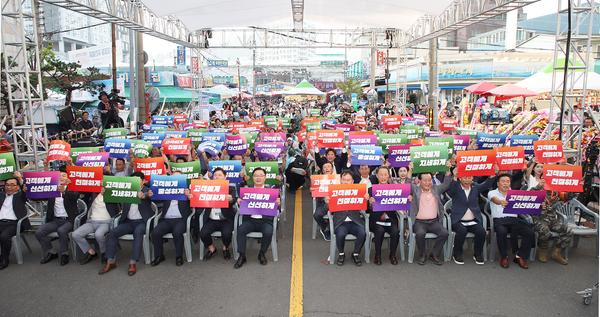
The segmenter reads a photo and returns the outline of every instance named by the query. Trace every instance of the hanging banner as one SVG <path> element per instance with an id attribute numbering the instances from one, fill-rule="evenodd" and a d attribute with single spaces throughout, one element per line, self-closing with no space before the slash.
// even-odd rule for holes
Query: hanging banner
<path id="1" fill-rule="evenodd" d="M 275 132 L 271 133 L 267 133 L 263 132 L 259 134 L 259 137 L 260 141 L 265 142 L 286 142 L 286 137 L 285 133 L 277 133 Z"/>
<path id="2" fill-rule="evenodd" d="M 500 147 L 496 148 L 496 161 L 498 165 L 499 171 L 520 170 L 525 169 L 527 164 L 525 160 L 524 148 L 521 146 L 517 146 L 513 147 Z"/>
<path id="3" fill-rule="evenodd" d="M 75 148 L 71 148 L 71 160 L 75 162 L 76 161 L 79 154 L 84 153 L 95 153 L 100 152 L 100 149 L 104 147 L 77 147 Z"/>
<path id="4" fill-rule="evenodd" d="M 159 132 L 157 133 L 142 133 L 142 140 L 147 142 L 151 144 L 154 147 L 160 148 L 162 145 L 162 143 L 165 138 L 165 132 Z"/>
<path id="5" fill-rule="evenodd" d="M 240 190 L 240 197 L 241 201 L 240 206 L 240 214 L 245 215 L 260 215 L 273 217 L 277 216 L 279 210 L 279 206 L 277 203 L 277 199 L 279 196 L 279 190 L 270 188 L 260 188 L 242 187 Z"/>
<path id="6" fill-rule="evenodd" d="M 131 147 L 131 143 L 129 139 L 112 138 L 105 140 L 104 147 L 105 152 L 108 152 L 110 158 L 120 158 L 124 159 L 129 158 L 130 154 L 129 152 Z"/>
<path id="7" fill-rule="evenodd" d="M 67 172 L 70 182 L 67 187 L 67 190 L 73 192 L 92 192 L 99 193 L 102 191 L 103 179 L 103 167 L 91 167 L 71 166 L 67 166 Z"/>
<path id="8" fill-rule="evenodd" d="M 476 140 L 478 147 L 478 149 L 482 150 L 487 149 L 493 149 L 497 147 L 504 146 L 508 134 L 494 134 L 482 133 L 478 133 Z"/>
<path id="9" fill-rule="evenodd" d="M 370 132 L 368 133 L 353 131 L 351 131 L 348 136 L 348 143 L 350 146 L 359 145 L 376 145 L 377 143 L 377 137 L 374 133 Z"/>
<path id="10" fill-rule="evenodd" d="M 187 138 L 169 138 L 163 140 L 162 146 L 164 154 L 169 155 L 186 155 L 190 154 L 191 139 Z"/>
<path id="11" fill-rule="evenodd" d="M 150 156 L 152 152 L 153 146 L 148 142 L 141 140 L 131 140 L 131 146 L 133 150 L 133 156 L 139 158 L 145 158 Z"/>
<path id="12" fill-rule="evenodd" d="M 128 136 L 129 132 L 127 128 L 113 128 L 111 129 L 104 129 L 102 133 L 105 139 L 112 138 L 125 138 Z"/>
<path id="13" fill-rule="evenodd" d="M 333 174 L 331 175 L 311 175 L 310 179 L 311 181 L 310 188 L 311 194 L 313 198 L 320 197 L 327 197 L 329 192 L 329 186 L 333 184 L 340 184 L 340 174 Z"/>
<path id="14" fill-rule="evenodd" d="M 146 180 L 149 180 L 151 176 L 155 174 L 162 175 L 166 173 L 165 165 L 162 157 L 158 157 L 154 158 L 141 158 L 135 159 L 134 163 L 134 167 L 135 171 L 143 172 Z"/>
<path id="15" fill-rule="evenodd" d="M 226 139 L 226 133 L 214 132 L 204 132 L 202 135 L 202 141 L 200 142 L 205 142 L 210 141 L 215 142 L 224 143 Z"/>
<path id="16" fill-rule="evenodd" d="M 245 143 L 245 139 L 243 136 L 239 135 L 227 135 L 226 138 L 226 150 L 229 155 L 242 155 L 246 154 L 248 147 L 249 146 Z"/>
<path id="17" fill-rule="evenodd" d="M 375 200 L 372 206 L 372 210 L 375 212 L 390 211 L 397 211 L 401 210 L 406 211 L 410 210 L 410 203 L 408 199 L 411 194 L 411 184 L 405 183 L 407 184 L 372 184 L 372 196 Z"/>
<path id="18" fill-rule="evenodd" d="M 583 184 L 582 167 L 580 166 L 549 164 L 544 164 L 544 176 L 545 182 L 544 189 L 561 192 L 583 192 Z"/>
<path id="19" fill-rule="evenodd" d="M 155 174 L 151 175 L 150 182 L 150 190 L 152 190 L 153 195 L 151 200 L 156 201 L 184 200 L 188 200 L 188 198 L 185 194 L 185 189 L 187 189 L 187 175 L 159 175 Z"/>
<path id="20" fill-rule="evenodd" d="M 242 166 L 241 161 L 237 160 L 221 160 L 217 161 L 208 161 L 209 166 L 208 168 L 211 173 L 213 172 L 215 168 L 220 167 L 225 171 L 227 180 L 232 183 L 239 184 L 242 182 L 242 175 L 241 177 Z"/>
<path id="21" fill-rule="evenodd" d="M 191 181 L 190 190 L 191 196 L 190 203 L 191 208 L 228 208 L 230 203 L 227 199 L 229 192 L 229 180 L 207 180 L 195 179 Z"/>
<path id="22" fill-rule="evenodd" d="M 5 180 L 14 176 L 14 172 L 16 171 L 16 167 L 14 155 L 12 152 L 8 152 L 4 153 L 0 153 L 0 180 Z"/>
<path id="23" fill-rule="evenodd" d="M 187 136 L 187 131 L 165 131 L 165 139 L 176 138 L 186 138 Z"/>
<path id="24" fill-rule="evenodd" d="M 510 189 L 507 193 L 506 200 L 508 204 L 504 208 L 503 212 L 509 214 L 519 214 L 540 215 L 541 213 L 542 205 L 545 199 L 546 195 L 546 191 L 542 190 L 538 191 L 515 190 Z"/>
<path id="25" fill-rule="evenodd" d="M 317 146 L 321 149 L 326 149 L 330 148 L 337 149 L 342 149 L 346 147 L 344 141 L 345 139 L 344 132 L 339 130 L 317 130 L 316 132 L 317 142 Z"/>
<path id="26" fill-rule="evenodd" d="M 449 157 L 452 155 L 454 148 L 454 137 L 427 137 L 425 140 L 425 145 L 439 145 L 444 146 L 448 149 Z"/>
<path id="27" fill-rule="evenodd" d="M 71 145 L 68 143 L 61 140 L 55 140 L 50 143 L 48 150 L 47 159 L 48 162 L 53 161 L 71 161 L 70 153 Z"/>
<path id="28" fill-rule="evenodd" d="M 549 163 L 557 163 L 563 161 L 564 159 L 563 145 L 561 140 L 539 140 L 534 142 L 534 152 L 537 162 L 544 164 Z"/>
<path id="29" fill-rule="evenodd" d="M 402 117 L 399 115 L 386 115 L 381 118 L 382 127 L 384 130 L 395 129 L 399 128 L 402 124 Z"/>
<path id="30" fill-rule="evenodd" d="M 457 165 L 457 177 L 476 176 L 488 176 L 495 175 L 494 165 L 496 162 L 496 154 L 495 150 L 473 150 L 471 151 L 462 151 L 457 153 L 456 161 Z"/>
<path id="31" fill-rule="evenodd" d="M 247 183 L 249 186 L 253 185 L 252 175 L 253 169 L 260 167 L 266 170 L 266 179 L 265 183 L 271 185 L 278 185 L 281 183 L 277 179 L 277 175 L 280 175 L 278 163 L 276 162 L 263 161 L 261 162 L 246 162 L 245 167 L 245 173 L 248 177 Z"/>
<path id="32" fill-rule="evenodd" d="M 391 167 L 397 168 L 400 167 L 408 167 L 411 161 L 410 156 L 410 148 L 414 145 L 408 144 L 402 145 L 392 145 L 388 147 L 389 156 L 388 157 L 388 161 Z"/>
<path id="33" fill-rule="evenodd" d="M 528 156 L 534 155 L 534 142 L 538 140 L 540 136 L 536 135 L 512 135 L 511 138 L 509 142 L 510 146 L 523 146 L 525 155 Z"/>
<path id="34" fill-rule="evenodd" d="M 351 157 L 352 165 L 360 165 L 377 166 L 381 166 L 383 162 L 382 155 L 382 149 L 380 146 L 362 145 L 356 145 L 351 147 Z"/>
<path id="35" fill-rule="evenodd" d="M 429 172 L 433 173 L 438 172 L 445 172 L 447 168 L 446 164 L 448 157 L 448 151 L 446 147 L 442 146 L 414 146 L 410 148 L 410 156 L 413 163 L 413 174 L 424 173 Z"/>
<path id="36" fill-rule="evenodd" d="M 275 160 L 280 157 L 282 153 L 285 153 L 285 144 L 280 142 L 255 142 L 254 148 L 258 156 L 261 161 L 265 160 L 269 161 L 271 160 Z"/>
<path id="37" fill-rule="evenodd" d="M 331 184 L 329 187 L 330 191 L 328 195 L 329 199 L 329 211 L 332 212 L 356 210 L 367 210 L 367 199 L 365 198 L 367 191 L 366 184 Z"/>
<path id="38" fill-rule="evenodd" d="M 389 152 L 388 147 L 392 145 L 397 145 L 404 144 L 408 143 L 408 140 L 405 134 L 388 134 L 380 133 L 378 136 L 378 145 L 381 146 L 384 154 L 388 154 Z"/>
<path id="39" fill-rule="evenodd" d="M 424 127 L 420 126 L 403 126 L 401 127 L 400 128 L 400 133 L 406 135 L 407 140 L 417 139 L 421 139 L 423 136 L 424 131 Z"/>
<path id="40" fill-rule="evenodd" d="M 220 142 L 210 141 L 204 141 L 198 145 L 197 150 L 198 156 L 201 156 L 201 152 L 205 152 L 209 157 L 213 157 L 218 156 L 218 155 L 222 150 L 224 144 Z"/>
<path id="41" fill-rule="evenodd" d="M 138 195 L 141 185 L 140 186 L 141 181 L 139 177 L 108 176 L 104 176 L 103 180 L 104 194 L 104 203 L 116 203 L 137 204 L 141 203 Z"/>
<path id="42" fill-rule="evenodd" d="M 178 172 L 182 174 L 186 175 L 188 180 L 195 179 L 200 177 L 201 165 L 199 160 L 194 161 L 178 163 L 174 162 L 170 162 L 170 168 L 173 173 Z"/>
<path id="43" fill-rule="evenodd" d="M 25 196 L 29 199 L 45 199 L 58 197 L 62 196 L 58 187 L 60 183 L 60 172 L 56 171 L 46 171 L 44 172 L 23 172 L 22 174 L 27 191 Z"/>
<path id="44" fill-rule="evenodd" d="M 453 145 L 454 153 L 458 152 L 459 151 L 465 151 L 467 150 L 470 143 L 470 136 L 466 135 L 453 135 L 454 141 Z"/>
<path id="45" fill-rule="evenodd" d="M 108 163 L 109 153 L 105 152 L 100 152 L 96 153 L 80 153 L 77 158 L 76 163 L 77 166 L 90 167 L 105 167 Z"/>

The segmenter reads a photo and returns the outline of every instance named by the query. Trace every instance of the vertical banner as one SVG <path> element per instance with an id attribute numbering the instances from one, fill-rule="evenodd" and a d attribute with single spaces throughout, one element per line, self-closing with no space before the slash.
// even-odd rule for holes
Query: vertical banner
<path id="1" fill-rule="evenodd" d="M 185 65 L 186 61 L 186 48 L 183 46 L 177 46 L 177 65 Z"/>
<path id="2" fill-rule="evenodd" d="M 392 145 L 388 147 L 389 156 L 388 157 L 388 161 L 392 167 L 396 168 L 401 167 L 408 167 L 411 161 L 410 156 L 410 148 L 414 145 L 408 144 L 402 145 Z"/>
<path id="3" fill-rule="evenodd" d="M 529 156 L 534 155 L 534 142 L 538 140 L 540 136 L 536 135 L 513 135 L 510 140 L 509 143 L 510 146 L 523 146 L 524 148 L 525 155 Z"/>
<path id="4" fill-rule="evenodd" d="M 71 145 L 65 141 L 59 140 L 53 140 L 49 145 L 47 157 L 47 161 L 70 161 L 71 159 L 70 155 Z"/>
<path id="5" fill-rule="evenodd" d="M 220 167 L 225 171 L 227 180 L 232 183 L 239 184 L 242 182 L 242 175 L 241 177 L 242 166 L 241 161 L 237 160 L 221 160 L 217 161 L 208 161 L 209 166 L 209 170 L 212 174 L 215 168 Z"/>
<path id="6" fill-rule="evenodd" d="M 94 192 L 98 193 L 101 192 L 103 183 L 103 169 L 100 167 L 91 167 L 71 166 L 67 166 L 67 172 L 70 182 L 68 185 L 67 189 L 72 192 Z"/>
<path id="7" fill-rule="evenodd" d="M 508 204 L 504 208 L 504 213 L 511 214 L 519 214 L 540 215 L 542 206 L 546 196 L 546 191 L 542 190 L 538 191 L 516 190 L 511 189 L 507 193 L 506 200 Z"/>
<path id="8" fill-rule="evenodd" d="M 329 211 L 332 212 L 356 210 L 367 210 L 367 201 L 365 197 L 367 192 L 366 184 L 333 184 L 329 186 L 330 191 L 328 196 L 329 198 Z"/>
<path id="9" fill-rule="evenodd" d="M 478 149 L 482 150 L 487 149 L 493 149 L 497 147 L 504 146 L 508 134 L 494 134 L 482 133 L 478 133 L 476 141 L 478 146 Z"/>
<path id="10" fill-rule="evenodd" d="M 317 130 L 316 133 L 317 142 L 317 146 L 321 149 L 329 149 L 327 148 L 342 149 L 346 147 L 344 142 L 345 138 L 344 132 L 340 130 Z"/>
<path id="11" fill-rule="evenodd" d="M 60 172 L 56 171 L 47 171 L 45 172 L 23 172 L 23 176 L 25 185 L 27 190 L 26 195 L 27 199 L 45 199 L 52 198 L 61 196 L 58 188 L 60 181 Z"/>
<path id="12" fill-rule="evenodd" d="M 327 197 L 329 192 L 329 186 L 333 184 L 340 184 L 340 174 L 333 174 L 331 175 L 311 175 L 311 181 L 310 188 L 312 197 L 316 198 L 317 197 Z"/>
<path id="13" fill-rule="evenodd" d="M 194 160 L 196 161 L 178 163 L 174 162 L 170 162 L 170 167 L 172 172 L 179 172 L 182 174 L 186 175 L 187 179 L 189 180 L 199 178 L 200 176 L 201 165 L 199 160 Z"/>
<path id="14" fill-rule="evenodd" d="M 164 154 L 169 155 L 186 155 L 190 154 L 191 139 L 187 138 L 169 138 L 163 140 L 162 146 Z"/>
<path id="15" fill-rule="evenodd" d="M 277 175 L 280 175 L 278 164 L 277 162 L 246 162 L 245 167 L 246 175 L 249 177 L 247 182 L 249 186 L 253 185 L 252 174 L 255 168 L 261 167 L 266 170 L 266 179 L 265 183 L 271 185 L 279 185 L 280 182 L 276 179 Z"/>
<path id="16" fill-rule="evenodd" d="M 563 145 L 561 140 L 539 140 L 534 142 L 534 152 L 537 162 L 544 164 L 549 163 L 557 163 L 563 161 L 564 159 Z"/>
<path id="17" fill-rule="evenodd" d="M 263 188 L 258 188 L 244 187 L 240 189 L 240 197 L 241 201 L 240 208 L 240 214 L 245 215 L 259 215 L 275 217 L 278 213 L 279 207 L 277 204 L 277 199 L 279 196 L 279 189 Z"/>
<path id="18" fill-rule="evenodd" d="M 229 194 L 229 181 L 225 180 L 205 180 L 195 179 L 191 181 L 190 191 L 191 195 L 190 204 L 191 208 L 229 208 L 229 203 L 227 197 Z"/>
<path id="19" fill-rule="evenodd" d="M 109 153 L 105 152 L 99 152 L 97 153 L 81 153 L 77 156 L 76 165 L 86 167 L 105 167 L 108 163 Z"/>
<path id="20" fill-rule="evenodd" d="M 0 180 L 5 180 L 9 178 L 13 177 L 15 170 L 16 172 L 16 167 L 14 155 L 12 152 L 7 152 L 5 153 L 0 153 Z"/>
<path id="21" fill-rule="evenodd" d="M 433 173 L 438 172 L 445 172 L 447 168 L 446 164 L 448 157 L 448 151 L 446 146 L 414 146 L 410 148 L 410 157 L 413 164 L 413 173 L 415 174 L 429 172 Z"/>
<path id="22" fill-rule="evenodd" d="M 496 162 L 496 154 L 495 150 L 473 150 L 471 151 L 462 151 L 457 153 L 456 161 L 457 165 L 457 177 L 476 176 L 490 176 L 495 174 L 494 165 Z"/>
<path id="23" fill-rule="evenodd" d="M 104 176 L 103 180 L 104 194 L 104 203 L 118 203 L 139 204 L 140 200 L 138 196 L 141 186 L 141 181 L 139 177 L 108 176 Z"/>
<path id="24" fill-rule="evenodd" d="M 381 166 L 383 162 L 382 153 L 382 149 L 380 146 L 362 145 L 356 145 L 351 147 L 351 157 L 352 165 L 360 165 L 377 166 Z"/>
<path id="25" fill-rule="evenodd" d="M 150 180 L 151 175 L 162 175 L 166 173 L 165 165 L 162 157 L 157 157 L 155 158 L 141 158 L 135 159 L 134 163 L 134 167 L 135 171 L 143 172 L 146 180 Z"/>
<path id="26" fill-rule="evenodd" d="M 496 148 L 496 158 L 499 170 L 502 171 L 517 170 L 525 169 L 527 164 L 525 160 L 524 148 L 521 146 L 516 146 L 514 147 L 500 147 Z"/>
<path id="27" fill-rule="evenodd" d="M 545 182 L 544 189 L 561 192 L 583 192 L 583 184 L 582 167 L 580 166 L 561 165 L 551 164 L 544 164 L 544 176 Z"/>
<path id="28" fill-rule="evenodd" d="M 155 201 L 184 200 L 188 199 L 185 193 L 185 189 L 187 189 L 187 175 L 155 175 L 151 175 L 150 184 L 150 189 L 153 193 L 152 200 Z"/>
<path id="29" fill-rule="evenodd" d="M 130 154 L 129 152 L 131 147 L 131 141 L 128 139 L 111 138 L 105 140 L 104 147 L 105 151 L 109 153 L 109 158 L 120 158 L 124 159 L 129 158 Z"/>
<path id="30" fill-rule="evenodd" d="M 376 212 L 389 211 L 410 210 L 410 203 L 408 199 L 411 193 L 411 184 L 374 184 L 372 187 L 372 194 L 375 201 L 371 209 Z"/>

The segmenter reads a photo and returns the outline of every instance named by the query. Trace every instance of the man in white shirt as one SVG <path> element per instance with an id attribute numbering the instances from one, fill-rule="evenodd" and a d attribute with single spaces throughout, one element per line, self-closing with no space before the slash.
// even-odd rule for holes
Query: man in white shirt
<path id="1" fill-rule="evenodd" d="M 25 217 L 27 215 L 27 211 L 25 207 L 26 200 L 25 195 L 20 189 L 21 184 L 23 184 L 21 176 L 19 172 L 15 172 L 15 177 L 7 179 L 5 182 L 5 188 L 4 192 L 0 192 L 0 270 L 5 269 L 9 263 L 9 257 L 12 244 L 12 239 L 16 234 L 18 220 Z M 21 225 L 21 229 L 24 230 L 30 228 L 29 220 L 25 219 L 24 220 Z"/>

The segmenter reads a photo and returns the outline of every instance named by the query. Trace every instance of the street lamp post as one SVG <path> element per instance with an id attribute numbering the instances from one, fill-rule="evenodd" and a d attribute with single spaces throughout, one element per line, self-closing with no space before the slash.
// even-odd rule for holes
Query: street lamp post
<path id="1" fill-rule="evenodd" d="M 236 60 L 236 61 L 238 77 L 238 107 L 241 108 L 241 84 L 240 67 L 240 61 L 238 57 Z"/>

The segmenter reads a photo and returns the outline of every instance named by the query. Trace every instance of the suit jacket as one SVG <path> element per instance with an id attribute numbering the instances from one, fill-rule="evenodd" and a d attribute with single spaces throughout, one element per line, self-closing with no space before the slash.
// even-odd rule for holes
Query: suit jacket
<path id="1" fill-rule="evenodd" d="M 347 211 L 333 212 L 332 214 L 334 226 L 334 230 L 336 229 L 345 222 L 346 217 L 349 217 L 352 221 L 353 222 L 360 226 L 364 226 L 365 224 L 365 220 L 361 214 L 360 211 L 356 210 L 357 211 Z"/>
<path id="2" fill-rule="evenodd" d="M 145 222 L 154 215 L 154 213 L 151 207 L 151 202 L 152 204 L 151 198 L 147 197 L 147 193 L 149 189 L 147 186 L 143 186 L 141 191 L 146 195 L 140 202 L 138 206 L 138 209 L 142 217 L 142 220 Z M 131 207 L 131 204 L 123 204 L 123 214 L 119 220 L 119 224 L 123 223 L 128 220 L 127 216 L 129 211 Z"/>
<path id="3" fill-rule="evenodd" d="M 229 189 L 229 195 L 231 195 L 233 199 L 228 208 L 221 208 L 221 213 L 224 219 L 220 219 L 223 220 L 229 220 L 233 221 L 235 216 L 235 210 L 233 207 L 237 200 L 237 190 L 235 184 L 230 184 Z M 204 208 L 203 211 L 204 212 L 203 217 L 205 224 L 208 219 L 211 211 L 211 208 Z"/>
<path id="4" fill-rule="evenodd" d="M 17 219 L 17 220 L 27 216 L 28 212 L 26 208 L 26 201 L 27 201 L 25 192 L 21 191 L 15 193 L 13 199 L 13 210 Z M 21 229 L 24 230 L 30 229 L 31 227 L 29 219 L 24 219 L 21 225 Z M 0 195 L 0 207 L 3 205 L 6 195 L 3 191 Z"/>
<path id="5" fill-rule="evenodd" d="M 79 197 L 79 193 L 75 192 L 65 191 L 63 194 L 63 203 L 67 214 L 68 220 L 72 225 L 79 212 L 77 204 L 77 201 Z M 49 198 L 46 211 L 45 221 L 48 222 L 52 221 L 55 217 L 54 211 L 55 205 L 55 198 Z"/>
<path id="6" fill-rule="evenodd" d="M 389 219 L 388 219 L 394 227 L 398 227 L 399 223 L 398 215 L 395 211 L 373 212 L 372 207 L 372 206 L 369 202 L 369 206 L 367 211 L 370 215 L 369 219 L 370 223 L 370 225 L 374 225 L 375 223 L 379 221 L 384 221 L 379 219 L 384 215 L 382 214 L 386 214 Z M 372 187 L 368 189 L 368 193 L 371 198 L 372 196 Z"/>
<path id="7" fill-rule="evenodd" d="M 86 202 L 88 209 L 87 217 L 83 219 L 82 223 L 89 218 L 91 209 L 93 203 L 96 198 L 100 193 L 89 193 L 84 197 L 84 201 Z M 121 205 L 117 203 L 105 203 L 106 208 L 110 216 L 113 217 L 117 216 L 121 211 Z"/>
<path id="8" fill-rule="evenodd" d="M 438 220 L 442 223 L 444 212 L 444 208 L 443 204 L 441 200 L 441 195 L 446 192 L 451 184 L 452 180 L 452 176 L 444 176 L 444 182 L 439 185 L 432 185 L 432 193 L 436 199 L 438 206 Z M 419 209 L 419 204 L 422 191 L 421 187 L 415 184 L 411 184 L 411 193 L 412 197 L 411 208 L 409 214 L 409 216 L 414 224 Z"/>
<path id="9" fill-rule="evenodd" d="M 448 189 L 448 193 L 452 200 L 451 223 L 454 224 L 460 221 L 463 217 L 467 209 L 471 210 L 478 221 L 481 225 L 483 222 L 479 205 L 479 199 L 480 193 L 484 192 L 490 189 L 496 181 L 496 177 L 491 177 L 482 183 L 473 183 L 468 198 L 466 195 L 459 181 L 453 181 Z"/>
<path id="10" fill-rule="evenodd" d="M 335 172 L 340 175 L 342 171 L 347 168 L 348 157 L 348 153 L 346 152 L 347 153 L 343 153 L 339 156 L 336 156 L 333 163 L 335 167 Z M 315 154 L 316 162 L 320 169 L 321 169 L 324 164 L 328 162 L 326 158 L 321 156 L 317 151 Z"/>
<path id="11" fill-rule="evenodd" d="M 261 220 L 268 223 L 272 223 L 275 217 L 271 216 L 262 216 L 262 219 L 251 218 L 251 216 L 249 215 L 244 215 L 243 221 L 245 221 L 248 219 L 253 219 L 254 221 L 259 220 L 259 221 Z M 274 186 L 265 184 L 264 187 L 265 188 L 275 188 Z M 280 209 L 282 207 L 279 207 L 279 211 Z M 281 196 L 281 193 L 280 194 Z"/>
<path id="12" fill-rule="evenodd" d="M 179 200 L 178 203 L 179 210 L 182 217 L 181 219 L 186 220 L 189 216 L 191 213 L 190 201 L 188 200 L 183 200 L 185 201 Z M 162 201 L 160 205 L 161 205 L 162 214 L 161 214 L 160 218 L 163 219 L 165 218 L 167 212 L 170 205 L 172 201 L 170 200 L 166 200 L 168 201 Z"/>

